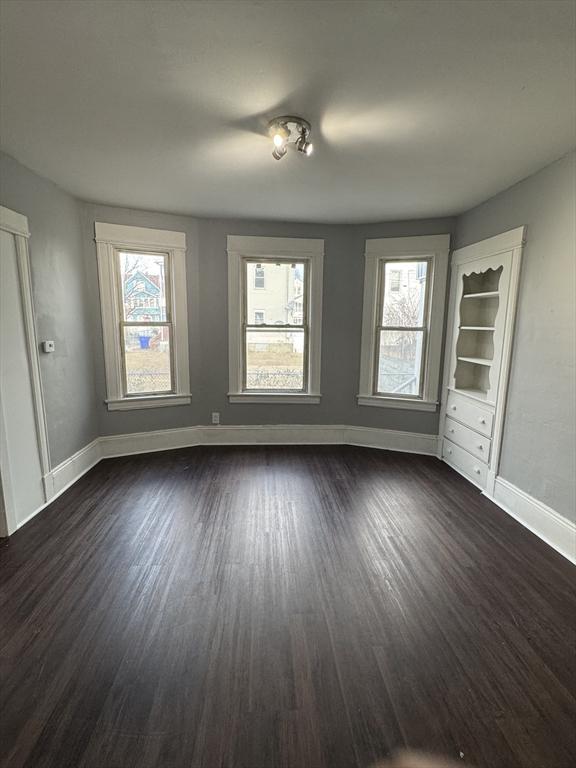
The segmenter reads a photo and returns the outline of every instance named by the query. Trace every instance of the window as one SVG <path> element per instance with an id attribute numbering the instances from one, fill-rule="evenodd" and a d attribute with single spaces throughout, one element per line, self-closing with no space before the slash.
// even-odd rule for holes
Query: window
<path id="1" fill-rule="evenodd" d="M 366 244 L 366 258 L 359 404 L 426 410 L 435 410 L 437 406 L 444 308 L 449 246 L 449 235 L 438 236 L 368 240 Z"/>
<path id="2" fill-rule="evenodd" d="M 95 223 L 106 370 L 107 404 L 109 410 L 122 410 L 185 404 L 190 402 L 187 330 L 188 326 L 185 263 L 185 235 L 181 233 L 126 226 Z"/>
<path id="3" fill-rule="evenodd" d="M 390 291 L 395 292 L 399 292 L 401 283 L 401 271 L 397 269 L 393 269 L 395 270 L 390 270 L 389 279 Z"/>
<path id="4" fill-rule="evenodd" d="M 426 329 L 424 322 L 429 286 L 426 276 L 428 269 L 428 260 L 396 262 L 383 259 L 380 263 L 379 276 L 380 287 L 378 312 L 380 316 L 376 331 L 376 359 L 374 369 L 374 393 L 378 395 L 396 395 L 422 397 L 423 363 L 425 357 Z M 416 273 L 414 268 L 416 264 L 423 269 L 422 278 L 418 281 L 411 279 Z"/>
<path id="5" fill-rule="evenodd" d="M 229 398 L 231 402 L 319 402 L 321 309 L 323 241 L 286 238 L 266 238 L 229 236 L 228 241 L 229 281 L 229 353 L 230 379 Z"/>
<path id="6" fill-rule="evenodd" d="M 167 253 L 154 253 L 129 250 L 115 250 L 115 257 L 119 287 L 120 346 L 123 360 L 122 373 L 122 388 L 124 396 L 173 393 L 173 345 L 171 341 L 173 329 L 169 296 L 169 287 L 171 282 L 170 261 Z M 144 296 L 138 307 L 133 307 L 131 300 L 137 291 L 156 291 L 161 304 L 157 310 L 152 309 L 150 296 Z"/>
<path id="7" fill-rule="evenodd" d="M 254 268 L 253 279 L 254 289 L 265 289 L 265 271 L 264 267 L 260 264 L 256 264 Z"/>

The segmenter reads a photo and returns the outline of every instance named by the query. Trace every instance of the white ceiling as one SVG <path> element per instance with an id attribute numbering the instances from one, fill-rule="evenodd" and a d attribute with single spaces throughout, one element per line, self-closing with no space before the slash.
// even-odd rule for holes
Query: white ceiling
<path id="1" fill-rule="evenodd" d="M 262 2 L 242 0 L 208 2 L 93 0 L 1 0 L 1 148 L 82 199 L 148 209 L 200 215 L 348 222 L 437 216 L 462 212 L 569 151 L 575 140 L 575 5 L 573 0 L 450 0 Z M 315 153 L 310 160 L 295 153 L 278 162 L 271 157 L 271 143 L 262 133 L 269 118 L 284 113 L 299 114 L 312 122 Z"/>

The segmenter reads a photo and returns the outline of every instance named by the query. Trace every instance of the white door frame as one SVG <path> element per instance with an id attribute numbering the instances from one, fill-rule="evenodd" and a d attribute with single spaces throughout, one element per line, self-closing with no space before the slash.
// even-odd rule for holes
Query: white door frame
<path id="1" fill-rule="evenodd" d="M 39 352 L 34 310 L 28 241 L 30 237 L 27 217 L 0 205 L 0 230 L 13 234 L 15 242 L 22 309 L 32 390 L 37 439 L 44 492 L 44 502 L 49 501 L 46 482 L 50 472 L 50 459 L 45 404 L 40 371 Z M 16 529 L 13 504 L 9 478 L 5 476 L 0 484 L 0 536 L 5 536 Z M 4 421 L 0 411 L 0 451 L 4 452 L 8 450 Z"/>

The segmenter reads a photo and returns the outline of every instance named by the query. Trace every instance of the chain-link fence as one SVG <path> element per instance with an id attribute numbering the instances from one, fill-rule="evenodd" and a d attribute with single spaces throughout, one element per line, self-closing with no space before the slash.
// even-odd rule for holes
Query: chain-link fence
<path id="1" fill-rule="evenodd" d="M 129 371 L 127 375 L 128 392 L 132 393 L 145 392 L 156 392 L 169 391 L 171 388 L 170 374 L 166 372 L 148 371 Z"/>
<path id="2" fill-rule="evenodd" d="M 269 369 L 267 370 L 249 370 L 247 373 L 247 389 L 278 390 L 280 389 L 301 390 L 303 387 L 303 377 L 302 370 L 294 369 L 279 369 L 273 370 Z"/>
<path id="3" fill-rule="evenodd" d="M 284 389 L 293 390 L 301 390 L 303 386 L 303 377 L 301 369 L 278 369 L 274 370 L 263 370 L 249 371 L 247 375 L 247 389 L 276 390 Z M 142 370 L 128 372 L 127 376 L 128 382 L 128 391 L 133 393 L 142 392 L 167 391 L 171 388 L 170 373 Z"/>

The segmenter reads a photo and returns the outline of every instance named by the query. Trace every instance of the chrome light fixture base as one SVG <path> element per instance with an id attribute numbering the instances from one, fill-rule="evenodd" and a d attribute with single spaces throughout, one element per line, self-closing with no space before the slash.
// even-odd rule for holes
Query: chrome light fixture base
<path id="1" fill-rule="evenodd" d="M 296 150 L 308 156 L 312 155 L 313 146 L 309 139 L 311 131 L 311 124 L 306 120 L 297 116 L 287 115 L 274 118 L 268 123 L 268 132 L 273 141 L 274 147 L 272 154 L 275 159 L 279 160 L 286 155 L 289 144 L 294 146 Z"/>

